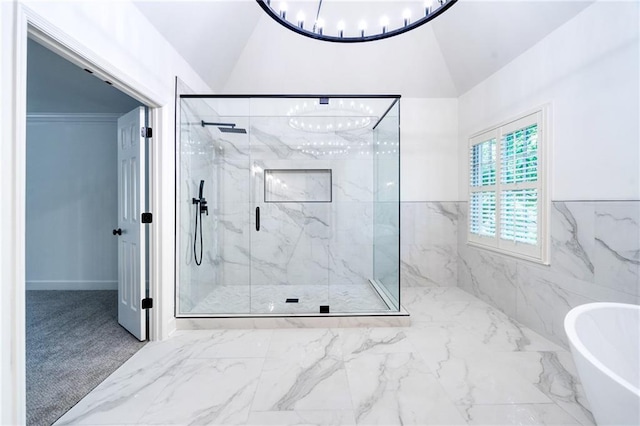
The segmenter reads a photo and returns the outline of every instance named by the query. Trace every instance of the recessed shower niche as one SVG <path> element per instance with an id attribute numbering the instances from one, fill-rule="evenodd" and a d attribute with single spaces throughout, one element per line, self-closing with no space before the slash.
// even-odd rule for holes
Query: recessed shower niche
<path id="1" fill-rule="evenodd" d="M 180 121 L 177 142 L 176 317 L 201 317 L 375 315 L 396 315 L 400 312 L 399 259 L 400 236 L 399 183 L 400 135 L 399 130 L 400 96 L 232 96 L 181 95 L 179 99 Z"/>
<path id="2" fill-rule="evenodd" d="M 332 202 L 331 169 L 281 169 L 279 170 L 264 170 L 264 202 L 282 203 L 287 202 L 301 203 L 308 202 Z"/>

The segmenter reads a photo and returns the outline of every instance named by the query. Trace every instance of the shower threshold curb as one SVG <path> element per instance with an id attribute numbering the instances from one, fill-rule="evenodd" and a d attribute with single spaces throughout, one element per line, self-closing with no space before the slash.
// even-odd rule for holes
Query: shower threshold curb
<path id="1" fill-rule="evenodd" d="M 328 314 L 318 315 L 271 315 L 249 316 L 201 317 L 176 318 L 176 330 L 225 329 L 262 329 L 285 328 L 344 328 L 367 327 L 410 327 L 411 321 L 409 313 L 403 309 L 399 312 L 389 313 Z"/>

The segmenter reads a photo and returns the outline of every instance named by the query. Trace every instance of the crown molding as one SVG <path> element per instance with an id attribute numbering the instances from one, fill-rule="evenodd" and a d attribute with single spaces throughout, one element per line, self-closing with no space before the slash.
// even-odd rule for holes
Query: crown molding
<path id="1" fill-rule="evenodd" d="M 123 115 L 119 113 L 27 113 L 27 123 L 54 122 L 117 122 L 117 119 Z"/>

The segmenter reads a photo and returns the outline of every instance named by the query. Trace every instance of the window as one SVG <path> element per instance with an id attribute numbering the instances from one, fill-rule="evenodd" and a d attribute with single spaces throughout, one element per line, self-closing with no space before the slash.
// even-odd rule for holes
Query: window
<path id="1" fill-rule="evenodd" d="M 486 247 L 501 252 L 545 263 L 547 262 L 546 196 L 544 170 L 545 141 L 543 123 L 543 112 L 542 110 L 474 136 L 470 139 L 469 156 L 469 227 L 468 239 L 470 244 Z"/>

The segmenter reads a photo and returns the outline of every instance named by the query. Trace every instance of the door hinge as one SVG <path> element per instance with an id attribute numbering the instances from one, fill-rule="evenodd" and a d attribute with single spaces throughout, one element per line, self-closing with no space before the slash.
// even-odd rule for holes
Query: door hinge
<path id="1" fill-rule="evenodd" d="M 148 127 L 141 127 L 141 137 L 147 138 L 151 138 L 152 136 L 152 128 Z"/>
<path id="2" fill-rule="evenodd" d="M 146 299 L 142 299 L 142 304 L 141 302 L 142 309 L 149 309 L 153 307 L 153 299 L 151 298 L 144 298 Z"/>
<path id="3" fill-rule="evenodd" d="M 152 223 L 152 213 L 148 212 L 144 212 L 146 213 L 142 213 L 141 218 L 141 223 L 145 224 L 148 223 Z"/>

